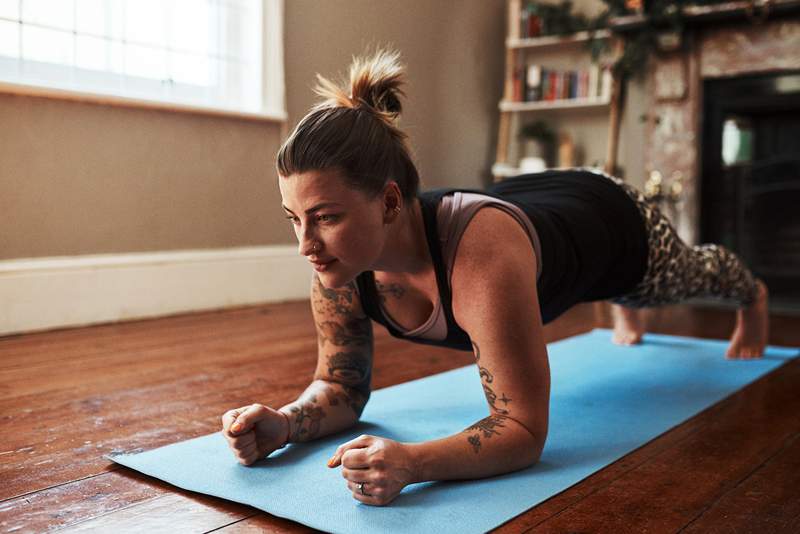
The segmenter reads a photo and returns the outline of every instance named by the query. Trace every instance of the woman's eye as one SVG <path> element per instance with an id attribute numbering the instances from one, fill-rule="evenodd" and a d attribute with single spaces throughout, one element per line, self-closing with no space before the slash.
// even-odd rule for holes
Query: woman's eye
<path id="1" fill-rule="evenodd" d="M 328 223 L 333 222 L 338 219 L 338 215 L 326 214 L 317 215 L 315 219 L 317 223 Z M 300 219 L 295 216 L 286 216 L 285 218 L 290 221 L 292 224 L 296 225 L 300 224 Z"/>

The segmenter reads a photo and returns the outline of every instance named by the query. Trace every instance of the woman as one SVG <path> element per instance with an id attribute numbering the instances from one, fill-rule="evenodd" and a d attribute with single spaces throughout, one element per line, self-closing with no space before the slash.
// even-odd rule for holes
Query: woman
<path id="1" fill-rule="evenodd" d="M 489 191 L 447 190 L 418 193 L 419 178 L 403 134 L 395 125 L 401 110 L 399 97 L 403 74 L 397 54 L 380 51 L 370 58 L 353 60 L 349 87 L 341 88 L 319 76 L 318 94 L 324 98 L 297 126 L 278 153 L 277 164 L 283 207 L 299 241 L 299 250 L 315 267 L 310 297 L 318 336 L 318 361 L 313 381 L 297 400 L 277 410 L 256 403 L 225 413 L 222 430 L 239 461 L 247 466 L 289 442 L 308 441 L 355 425 L 369 397 L 373 347 L 371 319 L 385 325 L 392 334 L 412 341 L 473 350 L 490 414 L 457 435 L 423 443 L 402 443 L 366 434 L 338 447 L 328 467 L 342 466 L 342 475 L 354 498 L 367 504 L 386 505 L 409 483 L 432 480 L 480 478 L 526 468 L 538 460 L 547 436 L 550 376 L 542 326 L 579 301 L 609 299 L 616 303 L 614 342 L 625 344 L 639 343 L 643 332 L 636 308 L 676 302 L 694 295 L 713 295 L 737 301 L 741 305 L 727 356 L 742 359 L 762 356 L 767 336 L 767 290 L 732 253 L 718 246 L 687 247 L 679 240 L 665 218 L 635 190 L 610 177 L 583 170 L 559 170 L 505 180 Z"/>

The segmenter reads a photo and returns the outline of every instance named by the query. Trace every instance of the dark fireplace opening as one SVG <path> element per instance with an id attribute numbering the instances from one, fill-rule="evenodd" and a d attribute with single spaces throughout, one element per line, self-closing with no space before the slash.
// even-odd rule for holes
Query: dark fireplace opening
<path id="1" fill-rule="evenodd" d="M 773 309 L 800 311 L 800 72 L 784 72 L 704 81 L 702 157 L 700 188 L 700 241 L 723 244 L 739 254 L 758 277 L 764 279 L 770 289 Z"/>

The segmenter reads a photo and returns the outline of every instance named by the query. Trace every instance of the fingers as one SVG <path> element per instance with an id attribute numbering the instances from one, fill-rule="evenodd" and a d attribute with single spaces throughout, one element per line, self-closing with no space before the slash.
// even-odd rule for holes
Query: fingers
<path id="1" fill-rule="evenodd" d="M 222 417 L 223 434 L 238 461 L 245 465 L 250 465 L 259 459 L 258 445 L 255 433 L 251 431 L 253 425 L 258 419 L 254 417 L 261 411 L 259 407 L 263 409 L 263 405 L 251 405 L 227 411 Z M 250 424 L 246 431 L 243 430 L 245 424 Z M 238 428 L 238 432 L 234 432 L 234 428 Z"/>
<path id="2" fill-rule="evenodd" d="M 340 465 L 344 454 L 348 451 L 354 449 L 359 449 L 368 447 L 374 438 L 368 435 L 362 435 L 354 439 L 339 446 L 330 460 L 329 460 L 327 465 L 332 468 Z M 350 465 L 348 467 L 354 467 L 354 465 Z"/>
<path id="3" fill-rule="evenodd" d="M 343 468 L 341 473 L 343 477 L 350 482 L 356 483 L 363 482 L 374 482 L 374 477 L 370 473 L 369 469 L 355 469 Z"/>
<path id="4" fill-rule="evenodd" d="M 366 448 L 352 448 L 344 452 L 341 457 L 341 465 L 346 468 L 355 469 L 365 469 L 373 466 L 370 462 L 369 454 Z"/>
<path id="5" fill-rule="evenodd" d="M 378 486 L 365 482 L 363 484 L 363 495 L 359 488 L 361 483 L 359 482 L 349 481 L 347 484 L 348 489 L 356 496 L 365 497 L 374 497 L 374 492 L 378 490 Z"/>
<path id="6" fill-rule="evenodd" d="M 222 417 L 222 424 L 224 432 L 229 432 L 231 426 L 236 419 L 241 413 L 245 411 L 247 407 L 243 407 L 236 409 L 228 410 Z"/>
<path id="7" fill-rule="evenodd" d="M 234 454 L 239 462 L 244 465 L 249 465 L 255 462 L 259 458 L 257 445 L 254 440 L 253 443 L 240 449 L 234 449 Z"/>
<path id="8" fill-rule="evenodd" d="M 349 482 L 347 486 L 352 493 L 353 498 L 363 503 L 375 506 L 382 506 L 389 503 L 392 500 L 386 492 L 384 488 L 371 483 L 364 483 L 363 490 L 363 495 L 359 487 L 359 483 Z"/>
<path id="9" fill-rule="evenodd" d="M 236 416 L 229 428 L 229 432 L 233 435 L 239 434 L 251 430 L 255 423 L 265 417 L 269 410 L 264 405 L 256 403 L 247 407 Z"/>
<path id="10" fill-rule="evenodd" d="M 405 484 L 398 484 L 393 476 L 387 472 L 387 465 L 384 455 L 385 451 L 381 447 L 385 440 L 370 435 L 363 435 L 339 446 L 329 462 L 329 467 L 342 466 L 342 475 L 346 480 L 347 488 L 351 491 L 353 498 L 365 504 L 376 506 L 382 506 L 391 502 L 400 492 Z"/>
<path id="11" fill-rule="evenodd" d="M 231 447 L 235 450 L 242 450 L 253 445 L 257 443 L 255 435 L 252 431 L 248 433 L 240 436 L 229 437 L 228 441 Z"/>

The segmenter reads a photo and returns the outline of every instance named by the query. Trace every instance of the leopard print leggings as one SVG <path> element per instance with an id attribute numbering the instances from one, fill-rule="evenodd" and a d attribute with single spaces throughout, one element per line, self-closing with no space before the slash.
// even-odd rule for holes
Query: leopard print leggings
<path id="1" fill-rule="evenodd" d="M 723 246 L 712 244 L 689 246 L 682 241 L 669 221 L 653 203 L 647 200 L 641 192 L 616 178 L 602 173 L 598 173 L 615 182 L 634 200 L 644 220 L 648 236 L 648 266 L 642 281 L 630 293 L 614 298 L 610 302 L 633 308 L 650 307 L 676 303 L 694 297 L 714 297 L 732 301 L 741 306 L 747 306 L 755 300 L 757 289 L 754 276 L 735 254 Z"/>

